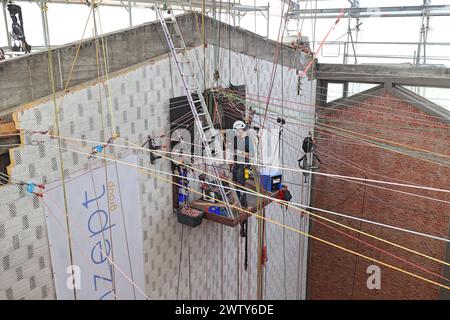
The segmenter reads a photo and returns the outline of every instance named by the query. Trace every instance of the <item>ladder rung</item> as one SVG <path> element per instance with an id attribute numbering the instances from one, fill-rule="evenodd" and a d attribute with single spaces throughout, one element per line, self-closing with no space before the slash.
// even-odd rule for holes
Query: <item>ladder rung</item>
<path id="1" fill-rule="evenodd" d="M 186 49 L 184 48 L 174 48 L 174 50 L 178 51 L 182 51 Z"/>
<path id="2" fill-rule="evenodd" d="M 207 144 L 210 144 L 214 142 L 215 142 L 215 138 L 213 138 L 207 142 L 209 143 Z"/>
<path id="3" fill-rule="evenodd" d="M 207 115 L 207 113 L 199 113 L 198 116 L 201 117 Z"/>
<path id="4" fill-rule="evenodd" d="M 189 63 L 192 61 L 188 60 L 180 60 L 177 62 L 182 63 Z"/>
<path id="5" fill-rule="evenodd" d="M 212 127 L 208 125 L 208 126 L 202 128 L 203 130 L 207 130 L 211 128 Z"/>
<path id="6" fill-rule="evenodd" d="M 192 74 L 183 74 L 183 76 L 188 77 L 193 77 L 194 75 L 194 73 L 190 73 Z"/>

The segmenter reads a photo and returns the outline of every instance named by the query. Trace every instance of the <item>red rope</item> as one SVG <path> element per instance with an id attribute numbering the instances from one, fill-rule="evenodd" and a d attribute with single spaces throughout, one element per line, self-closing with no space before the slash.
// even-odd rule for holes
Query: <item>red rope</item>
<path id="1" fill-rule="evenodd" d="M 345 15 L 345 10 L 342 8 L 335 22 L 328 32 L 325 37 L 320 44 L 317 50 L 314 54 L 313 59 L 312 58 L 304 71 L 300 71 L 301 75 L 307 76 L 306 75 L 307 73 L 314 63 L 315 62 L 315 58 L 322 48 L 324 46 L 325 42 L 331 33 L 335 28 L 338 23 L 339 23 L 341 18 Z"/>

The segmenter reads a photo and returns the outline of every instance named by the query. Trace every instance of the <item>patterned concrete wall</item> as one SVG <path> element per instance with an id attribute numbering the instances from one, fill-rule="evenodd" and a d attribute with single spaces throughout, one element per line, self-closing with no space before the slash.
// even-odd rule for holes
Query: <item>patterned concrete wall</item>
<path id="1" fill-rule="evenodd" d="M 243 270 L 243 240 L 239 235 L 239 228 L 231 228 L 206 221 L 198 228 L 192 229 L 178 224 L 172 210 L 172 194 L 168 184 L 142 172 L 139 177 L 142 212 L 146 292 L 151 299 L 256 299 L 257 225 L 255 217 L 249 220 L 249 269 Z M 109 83 L 110 99 L 99 83 L 92 82 L 76 88 L 65 96 L 59 117 L 62 136 L 71 137 L 80 141 L 64 141 L 62 153 L 65 177 L 75 172 L 90 169 L 87 156 L 69 150 L 87 150 L 93 145 L 81 140 L 106 141 L 115 127 L 121 138 L 137 143 L 144 143 L 148 134 L 154 136 L 168 132 L 169 97 L 184 95 L 173 63 L 165 56 L 155 61 L 112 74 Z M 56 297 L 53 284 L 49 248 L 44 217 L 45 201 L 27 194 L 21 185 L 9 184 L 0 189 L 0 299 L 52 299 Z M 305 262 L 301 257 L 306 241 L 296 233 L 268 224 L 267 229 L 268 259 L 265 294 L 266 299 L 304 298 L 304 267 L 299 269 Z M 229 84 L 231 71 L 231 83 L 235 85 L 246 84 L 249 94 L 267 96 L 273 64 L 248 56 L 224 50 L 210 46 L 204 51 L 208 59 L 205 86 L 211 88 L 213 71 L 219 67 L 222 83 Z M 12 162 L 11 175 L 14 180 L 41 183 L 56 181 L 61 178 L 59 154 L 57 140 L 35 134 L 25 134 L 23 138 L 24 145 L 11 151 Z M 283 67 L 283 79 L 280 74 L 281 67 L 277 65 L 278 71 L 272 94 L 273 98 L 314 104 L 312 82 L 304 82 L 304 95 L 297 95 L 297 82 L 296 71 Z M 54 105 L 50 99 L 44 99 L 28 109 L 18 112 L 16 116 L 19 128 L 25 130 L 47 130 L 53 127 Z M 302 138 L 310 128 L 287 123 L 284 135 L 283 152 L 283 165 L 296 167 L 296 159 L 302 155 L 290 146 L 300 146 Z M 274 203 L 266 209 L 267 217 L 305 231 L 308 225 L 294 212 L 284 212 Z M 313 108 L 285 103 L 284 107 L 269 111 L 283 112 L 291 117 L 312 122 Z M 166 160 L 159 160 L 152 166 L 147 155 L 139 155 L 139 165 L 169 172 L 171 164 Z M 199 79 L 204 52 L 202 47 L 189 51 Z M 306 188 L 290 184 L 293 201 L 300 202 L 306 198 Z M 301 176 L 294 172 L 284 172 L 287 181 L 301 184 Z M 214 55 L 217 51 L 222 56 L 220 66 L 214 65 Z M 124 150 L 112 147 L 107 149 L 110 154 Z M 266 123 L 268 129 L 276 126 L 271 123 Z"/>

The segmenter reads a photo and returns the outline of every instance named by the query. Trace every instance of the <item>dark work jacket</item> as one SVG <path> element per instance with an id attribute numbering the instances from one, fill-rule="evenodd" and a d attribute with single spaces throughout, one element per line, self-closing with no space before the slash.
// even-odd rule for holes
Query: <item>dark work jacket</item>
<path id="1" fill-rule="evenodd" d="M 310 153 L 312 150 L 313 146 L 313 142 L 311 137 L 306 137 L 303 141 L 302 148 L 305 153 Z"/>

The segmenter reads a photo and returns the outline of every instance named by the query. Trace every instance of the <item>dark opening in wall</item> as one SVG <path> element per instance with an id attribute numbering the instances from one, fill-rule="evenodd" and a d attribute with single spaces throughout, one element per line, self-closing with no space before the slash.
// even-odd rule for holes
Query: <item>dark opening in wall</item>
<path id="1" fill-rule="evenodd" d="M 245 115 L 245 104 L 242 102 L 245 100 L 246 92 L 246 85 L 241 85 L 237 86 L 231 85 L 228 89 L 232 91 L 240 97 L 233 99 L 229 99 L 223 95 L 213 94 L 210 90 L 206 90 L 203 94 L 210 116 L 213 121 L 215 127 L 219 129 L 232 129 L 233 123 L 237 120 L 243 120 Z M 182 128 L 189 131 L 193 140 L 194 138 L 194 119 L 186 96 L 181 96 L 179 97 L 171 98 L 169 101 L 169 110 L 170 132 L 172 133 L 177 129 Z M 175 141 L 171 141 L 171 149 L 178 143 Z M 200 110 L 200 103 L 197 103 L 197 109 Z M 196 94 L 192 97 L 196 100 Z M 217 113 L 216 110 L 216 102 L 217 104 Z"/>
<path id="2" fill-rule="evenodd" d="M 173 133 L 177 129 L 186 129 L 190 134 L 192 140 L 194 137 L 194 119 L 188 100 L 186 96 L 182 96 L 178 97 L 172 98 L 169 101 L 169 109 L 170 133 Z M 176 141 L 171 141 L 171 150 L 178 142 Z M 200 103 L 197 103 L 196 105 L 198 112 L 200 109 Z M 198 100 L 198 96 L 194 94 L 193 97 L 194 100 Z M 189 142 L 193 143 L 193 140 Z M 192 147 L 192 153 L 194 150 Z"/>
<path id="3" fill-rule="evenodd" d="M 11 163 L 9 151 L 10 149 L 19 145 L 20 143 L 20 139 L 15 128 L 14 123 L 9 117 L 2 117 L 0 120 L 0 185 L 4 185 L 8 183 L 9 177 L 8 178 L 7 168 Z"/>
<path id="4" fill-rule="evenodd" d="M 0 185 L 3 185 L 7 183 L 7 168 L 10 164 L 10 163 L 9 152 L 0 154 Z"/>
<path id="5" fill-rule="evenodd" d="M 232 94 L 235 98 L 230 99 L 224 95 L 217 94 L 213 95 L 211 103 L 210 113 L 213 115 L 212 118 L 217 124 L 221 125 L 221 129 L 232 129 L 233 123 L 237 120 L 243 120 L 245 116 L 245 105 L 244 103 L 246 95 L 246 85 L 240 85 L 236 86 L 232 85 L 227 89 L 234 92 Z M 217 106 L 218 112 L 214 115 L 214 103 L 217 102 Z"/>
<path id="6" fill-rule="evenodd" d="M 239 95 L 239 98 L 230 100 L 223 95 L 214 94 L 209 89 L 202 93 L 207 106 L 208 111 L 216 129 L 232 129 L 233 123 L 237 120 L 243 120 L 245 113 L 245 104 L 244 104 L 246 89 L 245 85 L 237 86 L 231 85 L 228 89 L 233 91 Z M 191 141 L 184 141 L 191 143 L 191 150 L 182 150 L 183 154 L 194 154 L 195 144 L 199 145 L 202 142 L 195 141 L 194 130 L 195 123 L 193 114 L 186 96 L 182 96 L 169 99 L 169 109 L 170 135 L 172 138 L 170 148 L 174 152 L 174 147 L 179 144 L 179 137 L 175 133 L 177 129 L 184 129 L 190 132 Z M 173 191 L 173 204 L 174 208 L 178 208 L 177 193 L 177 188 L 174 184 Z M 200 101 L 196 105 L 197 110 L 200 114 Z M 198 96 L 194 94 L 193 99 L 198 101 Z M 172 170 L 175 170 L 176 165 L 172 162 Z M 177 182 L 174 176 L 174 182 Z M 202 125 L 206 125 L 206 122 Z"/>

